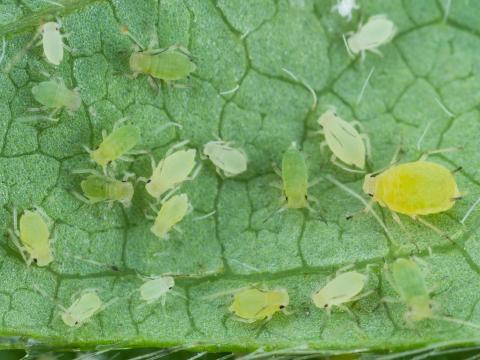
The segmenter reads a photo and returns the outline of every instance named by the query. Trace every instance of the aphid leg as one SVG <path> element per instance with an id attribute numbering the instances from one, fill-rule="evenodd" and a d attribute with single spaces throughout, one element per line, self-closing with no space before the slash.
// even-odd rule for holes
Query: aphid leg
<path id="1" fill-rule="evenodd" d="M 165 155 L 165 157 L 166 157 L 173 153 L 175 149 L 181 148 L 190 142 L 188 139 L 173 145 L 168 149 Z"/>
<path id="2" fill-rule="evenodd" d="M 455 244 L 455 241 L 446 233 L 428 221 L 417 215 L 412 216 L 413 219 L 419 222 L 425 226 L 429 228 L 439 235 L 446 238 L 448 240 Z"/>
<path id="3" fill-rule="evenodd" d="M 397 286 L 394 280 L 388 267 L 388 265 L 386 262 L 384 263 L 383 272 L 384 276 L 387 281 L 397 294 L 401 294 L 402 293 L 398 287 Z M 384 302 L 389 302 L 393 303 L 398 302 L 402 302 L 398 299 L 396 299 L 394 298 Z M 387 297 L 383 299 L 388 299 Z"/>
<path id="4" fill-rule="evenodd" d="M 360 136 L 363 140 L 365 144 L 367 156 L 369 159 L 371 156 L 371 144 L 370 139 L 368 135 L 364 133 L 361 133 Z"/>
<path id="5" fill-rule="evenodd" d="M 462 150 L 462 148 L 460 147 L 447 147 L 449 148 L 444 148 L 431 150 L 424 152 L 420 158 L 420 161 L 423 161 L 427 159 L 430 155 L 442 153 L 453 152 Z"/>
<path id="6" fill-rule="evenodd" d="M 401 219 L 398 214 L 393 211 L 390 210 L 391 215 L 393 219 L 399 226 L 404 232 L 407 236 L 407 238 L 415 247 L 417 251 L 421 251 L 420 250 L 417 243 L 414 239 L 411 234 L 405 226 L 401 220 Z"/>
<path id="7" fill-rule="evenodd" d="M 212 216 L 216 213 L 216 210 L 213 211 L 204 215 L 200 216 L 194 218 L 193 221 L 200 221 L 208 218 Z"/>
<path id="8" fill-rule="evenodd" d="M 148 76 L 147 79 L 147 81 L 152 90 L 158 92 L 160 87 L 158 83 L 154 77 Z"/>
<path id="9" fill-rule="evenodd" d="M 320 144 L 320 151 L 322 155 L 325 154 L 326 150 L 324 149 L 328 148 L 328 143 L 326 141 L 322 141 Z M 323 135 L 324 134 L 323 130 L 322 132 L 318 132 Z"/>
<path id="10" fill-rule="evenodd" d="M 283 187 L 282 187 L 281 183 L 280 183 L 276 181 L 272 182 L 271 181 L 268 185 L 275 188 L 283 191 Z"/>
<path id="11" fill-rule="evenodd" d="M 278 175 L 281 179 L 282 176 L 282 173 L 280 168 L 274 163 L 272 163 L 272 166 L 273 170 L 277 176 Z"/>
<path id="12" fill-rule="evenodd" d="M 196 166 L 193 172 L 190 176 L 186 178 L 187 181 L 191 181 L 195 179 L 198 175 L 200 172 L 202 168 L 202 164 L 200 164 Z"/>
<path id="13" fill-rule="evenodd" d="M 350 58 L 354 59 L 355 57 L 352 52 L 348 45 L 348 44 L 345 34 L 342 34 L 342 36 L 346 50 Z M 346 34 L 349 35 L 349 33 Z"/>
<path id="14" fill-rule="evenodd" d="M 332 163 L 334 165 L 348 172 L 355 173 L 365 173 L 365 171 L 363 170 L 358 170 L 350 168 L 337 161 L 336 157 L 333 153 L 330 159 L 330 160 Z"/>
<path id="15" fill-rule="evenodd" d="M 343 311 L 350 315 L 355 325 L 355 328 L 361 335 L 366 336 L 365 332 L 360 328 L 360 320 L 358 316 L 347 306 L 343 305 L 337 305 L 338 308 Z"/>
<path id="16" fill-rule="evenodd" d="M 370 51 L 375 54 L 381 57 L 383 57 L 383 54 L 379 49 L 375 48 L 370 48 L 366 50 L 369 51 Z M 364 50 L 364 52 L 362 54 L 366 52 Z"/>
<path id="17" fill-rule="evenodd" d="M 42 217 L 45 222 L 47 222 L 49 226 L 52 226 L 53 224 L 53 220 L 48 216 L 43 208 L 37 205 L 33 207 L 35 211 L 36 212 Z"/>
<path id="18" fill-rule="evenodd" d="M 30 257 L 28 260 L 25 254 L 26 250 L 25 249 L 20 243 L 16 234 L 12 230 L 8 230 L 10 237 L 13 243 L 18 250 L 22 258 L 28 266 L 31 264 L 32 260 Z"/>

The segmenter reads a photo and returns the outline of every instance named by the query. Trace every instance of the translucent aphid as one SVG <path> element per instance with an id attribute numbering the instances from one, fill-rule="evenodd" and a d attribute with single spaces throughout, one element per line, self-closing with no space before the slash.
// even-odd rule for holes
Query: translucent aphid
<path id="1" fill-rule="evenodd" d="M 159 276 L 147 278 L 145 282 L 141 285 L 140 290 L 140 298 L 148 304 L 151 304 L 160 300 L 162 305 L 165 306 L 166 298 L 167 293 L 171 292 L 175 285 L 175 279 L 171 276 Z"/>
<path id="2" fill-rule="evenodd" d="M 192 61 L 192 57 L 188 50 L 179 45 L 173 45 L 165 49 L 157 48 L 159 49 L 149 48 L 145 49 L 133 35 L 129 32 L 127 27 L 123 27 L 122 32 L 131 38 L 139 48 L 130 56 L 129 65 L 135 77 L 139 74 L 146 74 L 153 78 L 162 80 L 168 83 L 174 81 L 185 79 L 196 69 L 196 65 Z"/>
<path id="3" fill-rule="evenodd" d="M 246 171 L 248 159 L 243 149 L 231 147 L 229 143 L 221 140 L 216 141 L 211 141 L 204 145 L 203 154 L 216 166 L 217 172 L 222 173 L 227 177 L 235 176 Z"/>
<path id="4" fill-rule="evenodd" d="M 425 161 L 429 154 L 456 150 L 451 148 L 429 151 L 417 161 L 395 165 L 397 152 L 391 162 L 391 166 L 384 171 L 366 175 L 363 184 L 363 191 L 372 197 L 372 201 L 378 202 L 381 206 L 390 209 L 395 221 L 403 228 L 401 221 L 396 213 L 407 215 L 423 224 L 443 236 L 451 239 L 435 226 L 419 216 L 433 214 L 446 211 L 453 207 L 456 201 L 462 198 L 458 188 L 452 171 L 437 163 Z"/>
<path id="5" fill-rule="evenodd" d="M 105 132 L 102 132 L 103 141 L 101 143 L 95 150 L 91 150 L 87 149 L 89 152 L 92 160 L 100 166 L 104 168 L 108 165 L 117 160 L 130 160 L 126 155 L 140 142 L 140 132 L 138 128 L 132 125 L 126 125 L 119 127 L 114 127 L 113 131 L 107 136 Z"/>
<path id="6" fill-rule="evenodd" d="M 50 237 L 50 233 L 48 224 L 49 220 L 45 213 L 40 208 L 36 208 L 35 211 L 25 210 L 23 214 L 21 215 L 18 228 L 17 219 L 17 214 L 15 208 L 13 211 L 13 231 L 10 229 L 10 234 L 13 242 L 19 250 L 22 257 L 26 262 L 28 266 L 33 262 L 41 267 L 46 266 L 52 262 L 54 258 L 51 246 L 52 239 Z"/>
<path id="7" fill-rule="evenodd" d="M 359 122 L 348 123 L 337 115 L 335 110 L 330 109 L 325 112 L 318 120 L 319 125 L 323 128 L 318 132 L 325 135 L 325 141 L 321 143 L 321 148 L 327 145 L 332 152 L 331 162 L 335 165 L 347 171 L 354 172 L 364 172 L 358 170 L 352 169 L 338 162 L 337 158 L 344 162 L 347 166 L 354 166 L 360 169 L 364 170 L 366 156 L 370 151 L 370 146 L 368 136 L 357 131 L 354 126 L 361 126 Z"/>
<path id="8" fill-rule="evenodd" d="M 42 43 L 44 54 L 48 62 L 54 65 L 59 65 L 63 58 L 64 49 L 65 45 L 62 40 L 64 36 L 60 33 L 61 23 L 59 22 L 48 22 L 40 26 L 39 30 L 42 36 Z"/>
<path id="9" fill-rule="evenodd" d="M 176 188 L 185 181 L 193 179 L 198 173 L 200 169 L 199 166 L 194 172 L 193 170 L 196 164 L 196 149 L 183 149 L 173 152 L 173 150 L 183 146 L 189 142 L 185 141 L 175 145 L 167 151 L 166 156 L 156 165 L 152 158 L 152 176 L 146 181 L 147 183 L 145 187 L 148 193 L 153 197 L 158 199 L 168 191 Z M 192 176 L 189 174 L 193 172 Z"/>
<path id="10" fill-rule="evenodd" d="M 83 191 L 84 197 L 79 194 L 75 194 L 79 199 L 87 203 L 92 204 L 100 202 L 108 202 L 112 204 L 116 201 L 122 203 L 125 207 L 129 207 L 134 193 L 134 188 L 132 183 L 127 181 L 127 176 L 122 180 L 118 180 L 109 176 L 103 175 L 93 170 L 77 170 L 73 173 L 91 173 L 86 179 L 82 181 L 80 185 Z"/>
<path id="11" fill-rule="evenodd" d="M 54 117 L 56 114 L 64 108 L 71 114 L 80 108 L 82 101 L 80 95 L 76 89 L 72 90 L 67 88 L 62 79 L 54 79 L 42 82 L 36 85 L 32 89 L 32 94 L 35 100 L 43 105 L 45 109 L 54 109 L 47 118 L 51 120 L 56 121 Z"/>
<path id="12" fill-rule="evenodd" d="M 192 207 L 186 194 L 178 194 L 180 195 L 175 195 L 163 202 L 162 205 L 155 218 L 154 224 L 151 228 L 151 230 L 159 239 L 167 239 L 169 231 L 185 217 L 188 213 L 192 211 Z"/>
<path id="13" fill-rule="evenodd" d="M 411 259 L 407 259 L 399 258 L 390 266 L 385 268 L 385 276 L 391 285 L 401 298 L 400 302 L 404 303 L 407 308 L 404 317 L 406 323 L 410 326 L 417 322 L 427 319 L 433 319 L 456 323 L 476 328 L 480 328 L 480 326 L 472 323 L 446 316 L 440 316 L 435 314 L 440 307 L 432 300 L 430 295 L 431 291 L 427 287 L 424 276 L 421 269 L 415 261 Z M 394 299 L 386 298 L 385 302 L 398 302 L 398 300 Z"/>
<path id="14" fill-rule="evenodd" d="M 229 309 L 236 317 L 236 319 L 244 322 L 251 323 L 261 320 L 270 320 L 274 314 L 280 311 L 286 312 L 286 308 L 289 303 L 289 296 L 286 289 L 280 288 L 271 290 L 254 287 L 248 287 L 235 292 L 232 304 L 230 305 Z"/>
<path id="15" fill-rule="evenodd" d="M 361 7 L 357 4 L 357 0 L 337 0 L 337 4 L 332 7 L 332 11 L 337 11 L 341 17 L 347 17 L 347 21 L 350 21 L 352 18 L 352 14 L 353 10 L 357 10 Z"/>
<path id="16" fill-rule="evenodd" d="M 86 290 L 74 301 L 70 307 L 62 309 L 61 317 L 63 321 L 67 326 L 72 327 L 79 327 L 87 322 L 96 314 L 101 311 L 106 307 L 102 301 L 94 290 Z"/>
<path id="17" fill-rule="evenodd" d="M 345 40 L 348 52 L 351 56 L 361 54 L 362 59 L 364 59 L 366 51 L 370 51 L 378 55 L 382 55 L 378 48 L 392 40 L 396 32 L 395 24 L 385 15 L 377 15 L 369 18 L 366 24 L 360 26 L 356 33 L 349 34 L 348 39 Z"/>

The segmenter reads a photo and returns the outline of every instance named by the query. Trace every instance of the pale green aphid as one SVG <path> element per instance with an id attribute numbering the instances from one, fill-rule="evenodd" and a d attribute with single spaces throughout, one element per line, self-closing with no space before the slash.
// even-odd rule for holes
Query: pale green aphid
<path id="1" fill-rule="evenodd" d="M 90 204 L 94 204 L 100 202 L 108 202 L 112 204 L 116 201 L 122 203 L 125 207 L 129 207 L 134 193 L 134 188 L 132 183 L 127 181 L 125 177 L 124 180 L 118 180 L 109 176 L 103 175 L 93 170 L 78 170 L 73 173 L 90 173 L 90 175 L 80 183 L 85 199 L 82 195 L 77 196 L 81 200 Z"/>
<path id="2" fill-rule="evenodd" d="M 319 125 L 323 128 L 318 132 L 325 135 L 325 141 L 321 143 L 321 148 L 327 145 L 332 152 L 331 162 L 335 165 L 347 171 L 354 172 L 364 172 L 358 170 L 352 169 L 338 162 L 337 158 L 349 166 L 354 166 L 362 170 L 365 168 L 365 162 L 366 156 L 370 151 L 369 139 L 365 134 L 361 134 L 355 129 L 354 125 L 360 126 L 360 123 L 356 122 L 349 123 L 339 117 L 333 109 L 329 109 L 318 120 Z"/>
<path id="3" fill-rule="evenodd" d="M 246 171 L 248 159 L 243 149 L 231 147 L 229 143 L 221 140 L 211 141 L 204 145 L 203 154 L 216 166 L 217 172 L 221 172 L 227 177 L 235 176 Z"/>
<path id="4" fill-rule="evenodd" d="M 191 72 L 195 71 L 196 65 L 192 62 L 192 58 L 188 50 L 178 45 L 173 45 L 164 49 L 144 48 L 133 35 L 129 33 L 127 26 L 122 28 L 123 33 L 130 37 L 140 49 L 134 52 L 130 57 L 129 66 L 135 77 L 139 74 L 145 74 L 150 76 L 155 79 L 163 80 L 167 83 L 187 78 Z"/>
<path id="5" fill-rule="evenodd" d="M 108 136 L 102 131 L 103 140 L 99 146 L 94 150 L 88 150 L 93 161 L 104 168 L 108 165 L 117 160 L 130 160 L 125 157 L 140 141 L 140 132 L 138 128 L 132 125 L 126 125 L 114 129 Z"/>
<path id="6" fill-rule="evenodd" d="M 456 323 L 469 326 L 478 329 L 480 326 L 472 323 L 445 316 L 435 315 L 439 308 L 437 304 L 432 300 L 430 295 L 431 291 L 427 287 L 424 275 L 417 262 L 411 259 L 400 258 L 395 261 L 390 268 L 386 267 L 385 274 L 386 278 L 401 298 L 401 302 L 407 307 L 404 318 L 407 324 L 412 325 L 417 322 L 427 319 L 433 319 Z M 397 300 L 388 298 L 384 301 L 391 302 L 398 302 Z"/>
<path id="7" fill-rule="evenodd" d="M 151 230 L 158 238 L 163 239 L 167 239 L 169 231 L 185 217 L 188 213 L 192 211 L 192 207 L 190 203 L 186 194 L 182 194 L 178 195 L 175 195 L 163 202 L 161 208 L 158 212 Z"/>
<path id="8" fill-rule="evenodd" d="M 396 33 L 396 26 L 385 14 L 370 17 L 365 25 L 360 25 L 356 33 L 350 34 L 348 38 L 345 42 L 347 50 L 351 56 L 356 55 L 360 53 L 363 60 L 365 57 L 365 52 L 370 51 L 379 55 L 383 55 L 378 49 L 378 47 L 391 41 Z"/>
<path id="9" fill-rule="evenodd" d="M 72 90 L 67 88 L 62 79 L 57 78 L 42 82 L 36 85 L 32 89 L 32 95 L 36 101 L 43 105 L 43 109 L 53 109 L 48 118 L 49 120 L 57 121 L 54 117 L 56 114 L 64 108 L 71 114 L 79 109 L 82 103 L 80 95 L 76 89 Z"/>
<path id="10" fill-rule="evenodd" d="M 15 208 L 13 211 L 13 231 L 10 229 L 10 234 L 13 241 L 28 266 L 33 262 L 41 267 L 46 266 L 51 263 L 54 259 L 53 253 L 51 247 L 51 243 L 49 227 L 47 223 L 48 218 L 39 207 L 35 211 L 25 210 L 23 214 L 21 215 L 18 228 L 17 219 L 17 214 Z"/>
<path id="11" fill-rule="evenodd" d="M 201 167 L 198 167 L 194 172 L 193 170 L 196 164 L 196 149 L 183 149 L 173 152 L 174 149 L 181 147 L 189 141 L 183 141 L 169 149 L 165 157 L 156 165 L 152 158 L 152 176 L 146 181 L 147 183 L 145 187 L 147 192 L 153 197 L 158 199 L 168 191 L 176 188 L 185 181 L 193 179 L 198 173 Z M 193 171 L 193 175 L 189 175 Z"/>
<path id="12" fill-rule="evenodd" d="M 141 285 L 140 290 L 140 298 L 148 304 L 154 303 L 160 299 L 162 306 L 165 306 L 166 299 L 166 295 L 172 290 L 175 285 L 175 279 L 171 276 L 159 276 L 149 278 Z"/>
<path id="13" fill-rule="evenodd" d="M 56 22 L 48 22 L 40 26 L 39 30 L 42 36 L 42 42 L 44 54 L 48 62 L 54 65 L 59 65 L 63 58 L 63 53 L 64 45 L 60 31 L 61 24 Z"/>
<path id="14" fill-rule="evenodd" d="M 94 290 L 86 290 L 67 308 L 62 310 L 61 317 L 63 321 L 67 326 L 72 327 L 80 327 L 92 318 L 96 314 L 106 308 L 102 301 Z"/>

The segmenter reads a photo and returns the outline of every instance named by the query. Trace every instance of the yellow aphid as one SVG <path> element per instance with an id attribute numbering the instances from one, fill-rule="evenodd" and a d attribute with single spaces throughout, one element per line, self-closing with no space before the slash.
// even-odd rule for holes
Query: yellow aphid
<path id="1" fill-rule="evenodd" d="M 168 232 L 186 216 L 192 209 L 191 205 L 186 194 L 182 194 L 178 195 L 175 195 L 163 202 L 162 206 L 155 219 L 154 225 L 151 227 L 151 231 L 160 239 L 164 239 L 168 238 Z"/>
<path id="2" fill-rule="evenodd" d="M 156 166 L 152 159 L 152 174 L 145 187 L 148 193 L 153 197 L 158 199 L 168 191 L 177 187 L 182 183 L 187 180 L 194 178 L 198 173 L 199 168 L 190 176 L 196 164 L 195 158 L 196 156 L 196 149 L 183 149 L 173 152 L 170 151 L 187 143 L 188 142 L 183 142 L 176 145 L 169 150 L 164 158 Z"/>
<path id="3" fill-rule="evenodd" d="M 235 293 L 233 301 L 229 308 L 229 309 L 239 320 L 250 323 L 261 320 L 270 320 L 275 313 L 285 310 L 289 303 L 289 296 L 287 290 L 282 288 L 272 290 L 262 289 L 254 287 L 249 287 Z"/>
<path id="4" fill-rule="evenodd" d="M 369 142 L 368 138 L 365 134 L 361 134 L 355 129 L 354 125 L 359 125 L 358 122 L 349 123 L 338 116 L 334 110 L 328 110 L 317 120 L 322 129 L 320 133 L 324 133 L 325 139 L 321 146 L 327 145 L 332 152 L 331 160 L 333 164 L 345 170 L 353 172 L 358 172 L 358 170 L 351 169 L 340 163 L 335 159 L 339 159 L 348 166 L 354 166 L 362 170 L 365 168 L 365 164 L 366 156 L 369 151 Z"/>
<path id="5" fill-rule="evenodd" d="M 386 207 L 395 212 L 412 216 L 433 214 L 449 210 L 461 196 L 452 172 L 443 166 L 436 163 L 421 160 L 413 162 L 406 163 L 394 166 L 377 175 L 368 174 L 365 178 L 363 186 L 363 190 L 382 206 Z"/>
<path id="6" fill-rule="evenodd" d="M 105 307 L 95 291 L 85 291 L 81 296 L 74 301 L 71 306 L 63 310 L 61 314 L 61 318 L 66 325 L 70 327 L 79 327 L 91 319 L 95 314 L 99 312 Z"/>
<path id="7" fill-rule="evenodd" d="M 355 271 L 349 271 L 338 275 L 330 281 L 323 287 L 312 295 L 312 299 L 316 307 L 324 309 L 328 312 L 335 306 L 344 309 L 344 304 L 357 300 L 361 297 L 365 297 L 365 294 L 360 295 L 366 284 L 368 276 Z"/>
<path id="8" fill-rule="evenodd" d="M 28 266 L 33 262 L 41 267 L 46 266 L 54 260 L 53 253 L 51 247 L 50 231 L 46 220 L 46 216 L 41 209 L 36 209 L 35 211 L 25 210 L 19 221 L 19 228 L 17 225 L 17 214 L 15 210 L 13 216 L 13 231 L 10 229 L 10 234 L 13 241 Z"/>

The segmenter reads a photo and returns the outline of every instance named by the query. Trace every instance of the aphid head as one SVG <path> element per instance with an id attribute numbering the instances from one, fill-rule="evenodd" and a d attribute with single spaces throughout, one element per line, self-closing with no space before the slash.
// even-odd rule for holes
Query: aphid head
<path id="1" fill-rule="evenodd" d="M 333 123 L 336 122 L 337 115 L 335 109 L 333 108 L 331 108 L 326 111 L 326 112 L 322 114 L 318 120 L 319 125 L 323 127 L 323 128 L 328 127 L 328 125 Z"/>
<path id="2" fill-rule="evenodd" d="M 146 68 L 147 70 L 148 68 L 148 63 L 150 59 L 145 56 L 146 55 L 141 52 L 134 52 L 130 57 L 129 62 L 130 70 L 134 73 L 144 73 Z"/>
<path id="3" fill-rule="evenodd" d="M 289 297 L 288 293 L 286 289 L 275 289 L 272 295 L 275 297 L 275 301 L 278 305 L 278 309 L 284 311 L 286 311 L 285 310 L 289 303 Z"/>
<path id="4" fill-rule="evenodd" d="M 374 196 L 375 191 L 376 179 L 376 174 L 367 174 L 364 179 L 363 186 L 363 190 L 366 194 L 370 196 Z"/>
<path id="5" fill-rule="evenodd" d="M 55 22 L 48 22 L 42 25 L 41 25 L 40 29 L 42 33 L 49 32 L 54 32 L 59 31 L 59 25 Z"/>
<path id="6" fill-rule="evenodd" d="M 90 155 L 92 160 L 100 166 L 104 167 L 108 165 L 110 161 L 107 156 L 105 156 L 104 152 L 99 148 L 95 149 L 97 150 L 91 151 Z"/>
<path id="7" fill-rule="evenodd" d="M 432 301 L 427 297 L 421 297 L 415 298 L 409 301 L 407 306 L 407 310 L 405 314 L 405 319 L 408 325 L 409 324 L 428 318 L 432 317 L 433 313 L 434 306 Z"/>
<path id="8" fill-rule="evenodd" d="M 46 266 L 51 263 L 54 259 L 53 255 L 49 247 L 44 248 L 46 249 L 41 249 L 40 251 L 36 251 L 31 253 L 32 260 L 37 266 L 41 267 Z"/>
<path id="9" fill-rule="evenodd" d="M 320 291 L 315 293 L 312 295 L 312 299 L 316 307 L 320 308 L 321 309 L 327 310 L 331 307 L 330 300 L 331 300 L 328 296 L 327 297 L 321 289 Z"/>
<path id="10" fill-rule="evenodd" d="M 61 317 L 63 321 L 67 326 L 72 327 L 77 327 L 80 325 L 81 325 L 77 318 L 73 317 L 70 311 L 64 311 L 61 315 Z"/>

